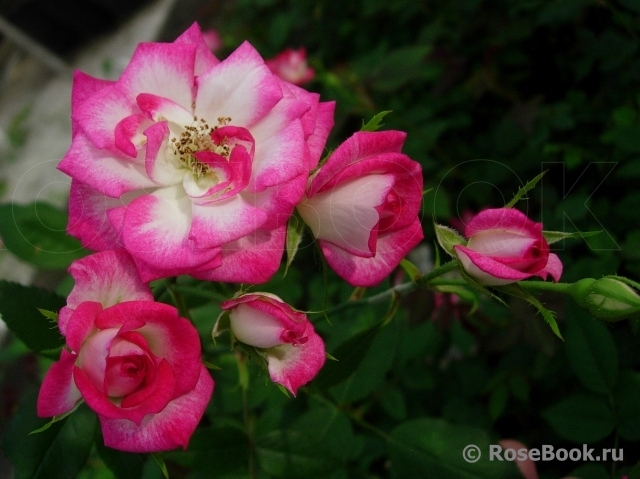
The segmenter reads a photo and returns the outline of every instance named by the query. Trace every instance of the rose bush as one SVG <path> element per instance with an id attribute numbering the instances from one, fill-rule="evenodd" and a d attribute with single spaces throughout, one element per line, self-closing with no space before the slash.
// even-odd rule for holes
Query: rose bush
<path id="1" fill-rule="evenodd" d="M 328 263 L 341 277 L 354 286 L 371 286 L 379 283 L 394 269 L 408 252 L 422 240 L 423 234 L 418 214 L 421 205 L 423 180 L 421 166 L 400 152 L 406 135 L 398 130 L 377 132 L 357 132 L 339 146 L 311 179 L 302 202 L 298 205 L 297 210 L 316 238 Z"/>
<path id="2" fill-rule="evenodd" d="M 546 279 L 550 274 L 554 281 L 558 281 L 562 273 L 562 264 L 557 255 L 549 252 L 549 246 L 542 233 L 542 224 L 531 221 L 523 212 L 510 208 L 500 208 L 481 211 L 466 224 L 465 235 L 468 239 L 467 245 L 457 245 L 453 247 L 466 272 L 480 283 L 491 286 L 503 285 L 526 279 L 534 275 Z"/>
<path id="3" fill-rule="evenodd" d="M 287 220 L 303 195 L 309 171 L 316 166 L 333 123 L 333 102 L 319 103 L 319 97 L 284 81 L 271 72 L 255 49 L 246 42 L 221 62 L 210 51 L 197 25 L 193 25 L 173 43 L 141 43 L 119 79 L 114 82 L 100 80 L 79 72 L 75 73 L 72 97 L 72 145 L 58 168 L 72 177 L 68 231 L 90 249 L 99 250 L 123 247 L 131 254 L 144 281 L 186 273 L 204 280 L 264 283 L 278 268 L 282 254 Z"/>
<path id="4" fill-rule="evenodd" d="M 266 359 L 271 380 L 287 388 L 295 396 L 298 388 L 313 379 L 324 364 L 326 355 L 323 342 L 304 313 L 294 310 L 277 296 L 267 293 L 250 293 L 222 303 L 222 309 L 229 312 L 230 328 L 237 340 L 245 344 L 258 348 Z M 219 320 L 212 335 L 217 336 L 222 330 Z"/>
<path id="5" fill-rule="evenodd" d="M 302 85 L 312 80 L 315 76 L 315 72 L 313 68 L 309 67 L 307 61 L 306 50 L 302 48 L 296 50 L 289 48 L 280 53 L 272 59 L 266 60 L 266 63 L 273 73 L 277 75 L 282 79 L 296 85 Z"/>
<path id="6" fill-rule="evenodd" d="M 62 350 L 60 360 L 52 365 L 45 377 L 38 396 L 37 411 L 40 417 L 61 415 L 71 410 L 80 399 L 84 399 L 90 408 L 99 414 L 105 446 L 132 452 L 148 452 L 169 450 L 179 446 L 186 448 L 190 438 L 201 418 L 212 394 L 214 384 L 202 362 L 199 336 L 192 324 L 179 316 L 175 308 L 166 304 L 154 302 L 150 292 L 138 277 L 135 266 L 126 252 L 109 250 L 79 260 L 69 269 L 76 281 L 64 315 L 60 316 L 60 330 L 66 340 L 66 348 Z"/>

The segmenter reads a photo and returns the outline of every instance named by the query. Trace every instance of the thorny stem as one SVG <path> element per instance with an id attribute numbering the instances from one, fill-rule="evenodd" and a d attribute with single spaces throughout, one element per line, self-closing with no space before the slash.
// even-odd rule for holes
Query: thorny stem
<path id="1" fill-rule="evenodd" d="M 348 301 L 331 308 L 325 310 L 326 315 L 333 314 L 348 309 L 365 305 L 377 304 L 389 301 L 396 295 L 402 296 L 421 287 L 428 286 L 466 286 L 467 282 L 463 279 L 457 278 L 440 278 L 445 274 L 456 270 L 459 266 L 459 260 L 452 260 L 422 276 L 415 281 L 401 284 L 375 295 L 353 301 Z M 573 283 L 555 283 L 547 281 L 521 281 L 516 283 L 524 289 L 538 291 L 550 291 L 568 294 Z"/>

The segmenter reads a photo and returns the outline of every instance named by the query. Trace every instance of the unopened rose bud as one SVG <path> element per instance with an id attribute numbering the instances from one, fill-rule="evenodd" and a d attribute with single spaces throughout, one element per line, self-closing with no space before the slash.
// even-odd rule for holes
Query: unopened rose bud
<path id="1" fill-rule="evenodd" d="M 625 282 L 624 278 L 613 276 L 609 276 L 596 280 L 590 278 L 584 279 L 577 282 L 572 286 L 571 293 L 574 298 L 579 305 L 587 309 L 597 318 L 612 321 L 620 320 L 636 314 L 640 313 L 640 294 Z"/>
<path id="2" fill-rule="evenodd" d="M 640 295 L 630 286 L 616 277 L 612 276 L 607 276 L 596 281 L 591 285 L 589 294 L 587 297 L 588 308 L 593 315 L 599 318 L 614 321 L 626 318 L 632 315 L 640 312 Z"/>

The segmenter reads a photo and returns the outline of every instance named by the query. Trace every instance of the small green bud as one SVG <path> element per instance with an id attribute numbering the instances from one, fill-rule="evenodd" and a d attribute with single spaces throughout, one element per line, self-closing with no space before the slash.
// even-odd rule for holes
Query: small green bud
<path id="1" fill-rule="evenodd" d="M 610 321 L 615 321 L 627 318 L 635 314 L 640 313 L 640 294 L 628 284 L 624 278 L 613 276 L 608 276 L 597 280 L 588 287 L 588 293 L 585 299 L 587 308 L 595 317 Z"/>

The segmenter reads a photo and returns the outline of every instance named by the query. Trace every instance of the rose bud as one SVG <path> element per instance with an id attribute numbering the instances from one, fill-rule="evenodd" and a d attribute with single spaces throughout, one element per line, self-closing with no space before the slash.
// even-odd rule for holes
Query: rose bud
<path id="1" fill-rule="evenodd" d="M 254 346 L 267 360 L 269 373 L 273 382 L 283 385 L 295 396 L 298 388 L 313 379 L 324 364 L 326 356 L 323 340 L 315 332 L 313 326 L 304 313 L 294 310 L 277 296 L 267 293 L 250 293 L 222 303 L 222 309 L 229 311 L 230 329 L 237 340 L 250 346 Z M 215 325 L 214 336 L 218 334 L 218 324 Z"/>
<path id="2" fill-rule="evenodd" d="M 554 281 L 558 281 L 562 272 L 562 265 L 557 255 L 549 252 L 549 246 L 542 233 L 542 224 L 531 221 L 524 213 L 511 208 L 500 208 L 498 209 L 488 209 L 481 212 L 468 222 L 465 228 L 465 235 L 468 239 L 467 245 L 455 245 L 453 248 L 466 272 L 480 283 L 490 286 L 503 285 L 526 279 L 533 276 L 538 276 L 544 279 L 550 274 Z"/>
<path id="3" fill-rule="evenodd" d="M 418 215 L 422 200 L 422 171 L 419 164 L 400 152 L 406 135 L 399 131 L 357 132 L 338 147 L 310 181 L 302 201 L 297 207 L 297 211 L 316 237 L 327 261 L 337 274 L 353 286 L 372 286 L 380 283 L 423 238 L 422 228 Z"/>
<path id="4" fill-rule="evenodd" d="M 627 318 L 633 315 L 640 313 L 640 295 L 622 278 L 614 276 L 607 276 L 596 280 L 591 278 L 587 278 L 574 283 L 571 288 L 571 293 L 577 303 L 586 308 L 597 318 L 611 321 L 615 321 Z"/>
<path id="5" fill-rule="evenodd" d="M 214 384 L 206 368 L 202 365 L 199 335 L 191 323 L 180 316 L 174 307 L 154 302 L 150 290 L 139 279 L 134 263 L 124 251 L 110 250 L 83 258 L 72 265 L 70 271 L 76 281 L 64 315 L 60 316 L 59 329 L 66 339 L 66 348 L 62 350 L 60 360 L 52 365 L 44 378 L 37 401 L 37 412 L 40 417 L 55 416 L 70 412 L 81 398 L 99 415 L 105 446 L 131 452 L 153 452 L 170 450 L 179 447 L 186 448 L 190 438 L 203 415 L 212 393 Z"/>

